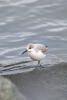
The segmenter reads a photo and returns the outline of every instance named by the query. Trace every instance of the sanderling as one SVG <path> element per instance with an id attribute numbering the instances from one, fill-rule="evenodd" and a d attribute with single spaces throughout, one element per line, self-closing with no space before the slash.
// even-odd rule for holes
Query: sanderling
<path id="1" fill-rule="evenodd" d="M 42 44 L 35 44 L 31 43 L 27 45 L 26 50 L 21 54 L 23 54 L 28 51 L 30 58 L 35 61 L 38 61 L 38 65 L 40 65 L 40 59 L 41 61 L 44 57 L 45 58 L 47 50 L 48 50 L 48 46 L 46 46 Z"/>

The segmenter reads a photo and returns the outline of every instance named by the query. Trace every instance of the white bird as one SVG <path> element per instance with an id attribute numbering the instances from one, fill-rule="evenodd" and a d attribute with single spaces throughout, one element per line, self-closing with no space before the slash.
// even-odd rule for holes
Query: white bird
<path id="1" fill-rule="evenodd" d="M 42 44 L 35 44 L 31 43 L 27 45 L 26 50 L 21 54 L 25 54 L 23 53 L 28 52 L 31 59 L 35 61 L 38 61 L 38 65 L 40 65 L 40 59 L 41 61 L 44 57 L 45 58 L 47 50 L 48 50 L 48 46 L 46 46 Z"/>

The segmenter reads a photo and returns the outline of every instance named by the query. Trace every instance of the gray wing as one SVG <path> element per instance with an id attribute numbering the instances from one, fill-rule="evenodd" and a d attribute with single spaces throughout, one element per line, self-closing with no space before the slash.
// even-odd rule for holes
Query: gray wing
<path id="1" fill-rule="evenodd" d="M 41 50 L 44 54 L 48 49 L 46 46 L 39 44 L 36 46 L 37 50 Z"/>

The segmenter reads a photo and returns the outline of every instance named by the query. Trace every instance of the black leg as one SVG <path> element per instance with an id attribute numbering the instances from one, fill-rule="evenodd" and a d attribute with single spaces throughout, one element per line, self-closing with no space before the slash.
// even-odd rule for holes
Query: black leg
<path id="1" fill-rule="evenodd" d="M 40 63 L 40 59 L 38 62 L 38 68 L 40 69 L 44 68 Z"/>
<path id="2" fill-rule="evenodd" d="M 40 65 L 40 59 L 38 62 L 38 65 Z"/>

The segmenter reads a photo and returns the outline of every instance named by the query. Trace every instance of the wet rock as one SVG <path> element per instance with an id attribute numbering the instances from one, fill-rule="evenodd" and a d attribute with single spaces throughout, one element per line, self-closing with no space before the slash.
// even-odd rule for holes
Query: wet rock
<path id="1" fill-rule="evenodd" d="M 26 100 L 25 96 L 24 96 L 20 93 L 15 85 L 9 80 L 5 78 L 0 76 L 0 100 Z"/>

